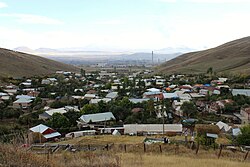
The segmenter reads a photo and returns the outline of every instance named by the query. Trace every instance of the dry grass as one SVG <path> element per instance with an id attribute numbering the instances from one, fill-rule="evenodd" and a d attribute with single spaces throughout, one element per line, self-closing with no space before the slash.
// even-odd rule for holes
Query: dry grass
<path id="1" fill-rule="evenodd" d="M 23 53 L 19 52 L 15 52 L 7 49 L 0 48 L 0 76 L 5 76 L 3 77 L 12 76 L 19 76 L 17 77 L 27 76 L 42 75 L 55 73 L 58 70 L 72 71 L 73 72 L 79 71 L 77 67 L 70 65 L 69 65 L 52 60 L 37 56 Z"/>
<path id="2" fill-rule="evenodd" d="M 218 167 L 222 166 L 227 167 L 248 167 L 250 164 L 250 156 L 247 161 L 243 162 L 242 161 L 244 154 L 237 153 L 233 153 L 229 151 L 223 151 L 222 155 L 220 159 L 217 158 L 218 151 L 210 150 L 207 151 L 202 149 L 200 150 L 198 155 L 195 154 L 195 152 L 181 145 L 176 153 L 174 150 L 176 148 L 172 145 L 163 145 L 163 153 L 157 152 L 158 145 L 153 145 L 147 146 L 148 153 L 143 153 L 143 148 L 137 148 L 133 147 L 134 151 L 130 146 L 127 153 L 113 149 L 106 151 L 106 150 L 90 152 L 75 152 L 77 153 L 65 152 L 55 153 L 49 156 L 45 154 L 43 155 L 37 155 L 19 148 L 12 145 L 1 145 L 0 150 L 0 166 L 8 166 L 17 167 L 21 166 L 26 167 L 26 166 L 35 167 L 100 167 L 153 167 L 155 166 L 159 167 L 163 166 L 178 167 L 190 166 L 195 167 Z"/>
<path id="3" fill-rule="evenodd" d="M 135 144 L 142 143 L 145 138 L 144 136 L 119 136 L 105 135 L 102 135 L 98 136 L 86 136 L 72 139 L 60 142 L 60 144 L 75 144 L 88 145 L 86 144 L 95 145 L 103 145 L 111 143 L 118 144 Z"/>
<path id="4" fill-rule="evenodd" d="M 34 167 L 50 167 L 54 165 L 54 163 L 52 162 L 47 162 L 45 158 L 43 157 L 38 156 L 32 153 L 28 152 L 21 148 L 19 148 L 13 145 L 10 145 L 0 144 L 0 166 L 7 167 L 27 167 L 25 166 Z"/>
<path id="5" fill-rule="evenodd" d="M 165 63 L 164 63 L 158 67 L 157 71 L 160 72 L 169 74 L 174 73 L 187 73 L 191 74 L 196 73 L 206 73 L 206 71 L 209 67 L 213 67 L 213 70 L 217 72 L 232 72 L 249 74 L 250 70 L 249 52 L 250 50 L 250 36 L 245 38 L 239 39 L 219 46 L 215 48 L 209 49 L 202 51 L 184 54 Z"/>
<path id="6" fill-rule="evenodd" d="M 121 157 L 121 166 L 126 167 L 130 167 L 134 166 L 139 167 L 159 167 L 163 166 L 174 167 L 185 167 L 189 166 L 196 167 L 222 167 L 220 166 L 227 167 L 236 167 L 234 166 L 241 167 L 248 167 L 249 163 L 238 162 L 221 159 L 208 159 L 198 158 L 200 157 L 195 158 L 176 156 L 156 155 L 147 154 L 143 155 L 126 154 L 122 154 Z"/>

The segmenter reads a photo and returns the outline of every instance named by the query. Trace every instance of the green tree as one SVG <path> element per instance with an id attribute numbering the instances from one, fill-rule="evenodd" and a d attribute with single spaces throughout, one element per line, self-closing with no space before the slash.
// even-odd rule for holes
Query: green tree
<path id="1" fill-rule="evenodd" d="M 66 128 L 70 127 L 70 123 L 69 119 L 65 116 L 59 113 L 54 113 L 48 122 L 47 122 L 49 125 L 50 126 L 53 128 L 58 129 Z"/>
<path id="2" fill-rule="evenodd" d="M 76 126 L 77 124 L 77 122 L 76 121 L 80 118 L 81 114 L 80 112 L 70 111 L 67 112 L 63 114 L 63 115 L 67 117 L 69 121 L 71 127 L 72 126 Z"/>
<path id="3" fill-rule="evenodd" d="M 194 103 L 192 102 L 184 102 L 181 107 L 182 112 L 183 110 L 183 115 L 185 115 L 188 119 L 190 116 L 194 116 L 197 111 L 197 109 Z"/>
<path id="4" fill-rule="evenodd" d="M 241 128 L 241 135 L 240 133 L 237 137 L 237 140 L 238 144 L 242 145 L 246 145 L 249 146 L 250 144 L 250 126 L 249 124 Z"/>
<path id="5" fill-rule="evenodd" d="M 87 104 L 85 105 L 84 105 L 80 112 L 82 114 L 87 114 L 98 113 L 98 109 L 97 105 L 93 104 Z"/>

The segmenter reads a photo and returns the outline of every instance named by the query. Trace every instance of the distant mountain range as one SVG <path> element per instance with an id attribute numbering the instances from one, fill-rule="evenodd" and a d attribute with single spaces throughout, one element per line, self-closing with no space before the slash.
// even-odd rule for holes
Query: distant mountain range
<path id="1" fill-rule="evenodd" d="M 176 73 L 205 73 L 208 68 L 212 67 L 214 72 L 228 72 L 245 73 L 250 74 L 250 37 L 246 37 L 240 39 L 229 42 L 214 48 L 209 49 L 202 51 L 188 53 L 184 54 L 164 63 L 157 67 L 157 71 L 161 73 L 169 73 L 167 74 Z"/>
<path id="2" fill-rule="evenodd" d="M 77 67 L 52 60 L 37 56 L 29 54 L 19 52 L 6 49 L 0 48 L 0 77 L 9 77 L 7 76 L 18 77 L 29 76 L 38 75 L 42 75 L 54 73 L 58 70 L 71 71 L 79 71 Z"/>
<path id="3" fill-rule="evenodd" d="M 16 51 L 37 55 L 66 63 L 73 64 L 78 64 L 85 63 L 89 61 L 93 62 L 104 61 L 138 61 L 136 60 L 143 61 L 152 61 L 152 56 L 151 51 L 146 51 L 146 50 L 141 52 L 129 51 L 89 51 L 85 49 L 87 48 L 70 48 L 58 49 L 44 48 L 40 48 L 33 50 L 27 47 L 19 47 L 14 49 Z M 177 48 L 173 48 L 169 47 L 164 49 L 156 50 L 154 52 L 154 57 L 153 59 L 155 63 L 162 62 L 164 62 L 182 54 L 192 50 L 193 52 L 193 49 L 183 47 Z"/>

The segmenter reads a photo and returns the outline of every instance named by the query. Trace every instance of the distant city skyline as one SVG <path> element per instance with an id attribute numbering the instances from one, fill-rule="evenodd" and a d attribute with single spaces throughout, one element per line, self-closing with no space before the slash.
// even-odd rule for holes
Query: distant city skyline
<path id="1" fill-rule="evenodd" d="M 45 0 L 41 1 L 27 0 L 0 0 L 0 47 L 11 49 L 22 46 L 28 47 L 32 49 L 43 48 L 84 48 L 88 50 L 156 50 L 169 47 L 178 48 L 184 48 L 201 49 L 214 47 L 229 41 L 244 37 L 249 36 L 250 32 L 250 25 L 249 21 L 250 15 L 250 0 L 74 0 L 70 1 L 64 0 Z"/>

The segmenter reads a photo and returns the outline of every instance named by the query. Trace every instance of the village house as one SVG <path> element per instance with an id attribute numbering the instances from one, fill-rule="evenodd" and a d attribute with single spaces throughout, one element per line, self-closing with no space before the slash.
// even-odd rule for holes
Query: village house
<path id="1" fill-rule="evenodd" d="M 60 137 L 61 135 L 60 133 L 49 127 L 45 125 L 41 124 L 39 125 L 38 125 L 29 129 L 32 135 L 32 133 L 39 133 L 43 136 L 42 137 L 34 138 L 33 136 L 33 141 L 36 143 L 40 142 L 44 142 L 54 140 L 56 138 Z M 34 137 L 34 134 L 33 135 Z"/>
<path id="2" fill-rule="evenodd" d="M 182 128 L 182 124 L 165 124 L 164 126 L 164 130 L 162 124 L 125 124 L 124 127 L 124 134 L 135 134 L 133 135 L 140 134 L 174 134 L 181 134 L 183 129 Z"/>
<path id="3" fill-rule="evenodd" d="M 246 108 L 242 108 L 240 112 L 240 115 L 244 118 L 242 120 L 242 124 L 246 124 L 250 123 L 250 107 Z"/>
<path id="4" fill-rule="evenodd" d="M 250 89 L 232 89 L 232 95 L 235 96 L 240 95 L 244 95 L 250 97 Z"/>
<path id="5" fill-rule="evenodd" d="M 37 96 L 41 93 L 38 91 L 32 90 L 33 91 L 29 91 L 27 94 L 28 96 L 37 97 L 39 97 Z"/>
<path id="6" fill-rule="evenodd" d="M 152 99 L 157 99 L 161 100 L 165 97 L 163 97 L 163 93 L 161 92 L 147 92 L 143 93 L 143 98 L 149 99 L 147 98 Z"/>
<path id="7" fill-rule="evenodd" d="M 164 79 L 156 79 L 156 86 L 161 86 L 161 87 L 165 85 L 166 80 Z"/>
<path id="8" fill-rule="evenodd" d="M 144 79 L 145 85 L 147 87 L 151 86 L 152 84 L 152 80 L 150 79 Z"/>
<path id="9" fill-rule="evenodd" d="M 28 108 L 31 106 L 33 99 L 34 99 L 36 98 L 31 96 L 25 95 L 17 95 L 16 98 L 17 100 L 13 102 L 13 108 L 27 109 Z"/>
<path id="10" fill-rule="evenodd" d="M 7 84 L 3 90 L 5 92 L 6 92 L 11 96 L 17 93 L 17 91 L 18 87 L 12 84 L 8 85 Z"/>
<path id="11" fill-rule="evenodd" d="M 129 99 L 129 101 L 135 104 L 138 103 L 140 103 L 151 100 L 148 98 L 142 98 L 138 99 L 134 98 L 130 98 L 132 99 Z"/>
<path id="12" fill-rule="evenodd" d="M 94 94 L 85 94 L 84 97 L 84 99 L 90 100 L 96 98 L 96 95 Z"/>
<path id="13" fill-rule="evenodd" d="M 230 99 L 224 99 L 226 100 L 221 100 L 214 102 L 211 103 L 208 107 L 208 112 L 211 113 L 222 113 L 223 109 L 224 109 L 226 104 L 232 104 L 234 101 Z"/>
<path id="14" fill-rule="evenodd" d="M 107 103 L 111 101 L 111 99 L 109 98 L 104 98 L 100 99 L 91 99 L 89 102 L 89 104 L 97 104 L 101 101 L 104 101 L 102 102 Z"/>
<path id="15" fill-rule="evenodd" d="M 216 124 L 223 133 L 228 132 L 232 129 L 232 127 L 225 123 L 221 121 L 217 122 Z"/>
<path id="16" fill-rule="evenodd" d="M 111 113 L 113 112 L 104 112 L 106 113 L 102 113 L 90 114 L 82 115 L 79 119 L 79 120 L 78 124 L 83 125 L 90 124 L 94 123 L 92 124 L 97 124 L 95 123 L 99 124 L 101 123 L 102 124 L 106 124 L 107 121 L 115 120 L 115 118 L 113 114 Z"/>
<path id="17" fill-rule="evenodd" d="M 9 100 L 10 98 L 11 97 L 7 94 L 9 93 L 0 92 L 0 99 L 3 100 Z"/>
<path id="18" fill-rule="evenodd" d="M 118 96 L 118 92 L 111 92 L 107 94 L 106 97 L 107 98 L 113 100 L 115 100 Z"/>
<path id="19" fill-rule="evenodd" d="M 39 120 L 46 120 L 51 118 L 53 114 L 58 113 L 63 114 L 69 112 L 69 111 L 80 112 L 80 111 L 77 106 L 72 106 L 74 107 L 70 106 L 66 106 L 61 108 L 56 109 L 52 109 L 48 110 L 41 114 L 39 114 Z"/>

